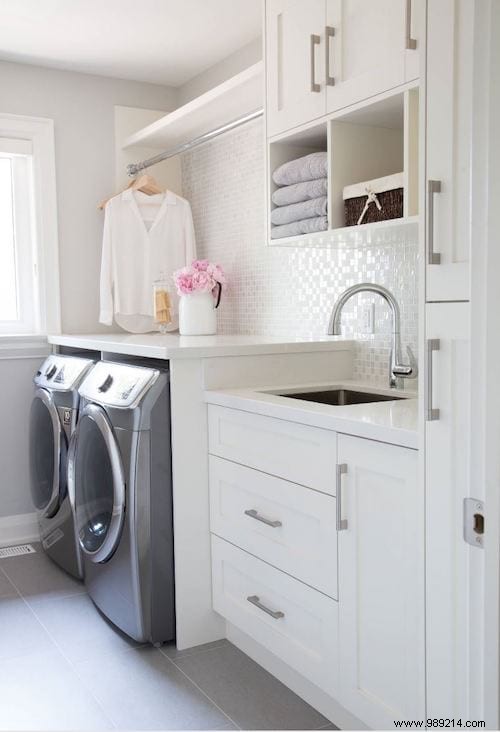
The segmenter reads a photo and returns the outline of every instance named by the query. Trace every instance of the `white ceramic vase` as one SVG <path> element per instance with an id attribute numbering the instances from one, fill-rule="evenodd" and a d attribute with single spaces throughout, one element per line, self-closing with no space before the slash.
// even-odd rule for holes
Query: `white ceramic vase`
<path id="1" fill-rule="evenodd" d="M 182 335 L 214 335 L 217 331 L 217 322 L 214 297 L 211 292 L 197 292 L 186 295 L 181 295 L 179 303 L 179 333 Z"/>

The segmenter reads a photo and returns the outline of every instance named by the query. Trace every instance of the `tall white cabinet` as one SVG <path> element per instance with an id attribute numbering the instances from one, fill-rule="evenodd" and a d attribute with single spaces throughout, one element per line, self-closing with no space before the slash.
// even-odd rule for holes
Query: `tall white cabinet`
<path id="1" fill-rule="evenodd" d="M 421 251 L 425 262 L 421 270 L 425 278 L 425 301 L 421 307 L 423 365 L 422 436 L 424 440 L 423 464 L 426 494 L 426 621 L 427 717 L 461 720 L 479 720 L 484 719 L 482 661 L 482 607 L 484 600 L 481 578 L 484 568 L 483 529 L 480 518 L 484 487 L 472 481 L 471 454 L 471 406 L 477 395 L 472 383 L 471 321 L 474 304 L 471 300 L 471 260 L 474 239 L 480 234 L 473 231 L 472 190 L 474 155 L 475 84 L 474 80 L 478 39 L 476 23 L 480 3 L 473 0 L 427 0 L 426 96 L 425 133 L 426 138 L 425 235 Z M 471 498 L 479 499 L 473 503 L 478 520 L 468 517 L 466 500 Z M 465 541 L 466 529 L 471 536 L 471 543 Z"/>
<path id="2" fill-rule="evenodd" d="M 427 170 L 426 205 L 426 260 L 427 264 L 426 283 L 426 299 L 433 302 L 470 300 L 471 210 L 471 170 L 473 99 L 473 82 L 474 1 L 468 0 L 428 0 L 427 41 L 427 76 L 426 123 L 427 149 L 426 164 Z"/>
<path id="3" fill-rule="evenodd" d="M 470 382 L 471 364 L 470 341 L 470 307 L 468 303 L 434 303 L 428 305 L 426 314 L 427 362 L 425 453 L 427 548 L 427 659 L 428 717 L 443 716 L 470 719 L 468 680 L 470 646 L 469 607 L 469 576 L 470 554 L 483 551 L 468 544 L 463 539 L 464 499 L 470 495 Z"/>

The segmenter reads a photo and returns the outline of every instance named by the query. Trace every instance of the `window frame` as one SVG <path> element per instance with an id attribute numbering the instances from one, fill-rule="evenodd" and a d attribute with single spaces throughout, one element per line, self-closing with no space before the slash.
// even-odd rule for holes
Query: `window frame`
<path id="1" fill-rule="evenodd" d="M 61 333 L 59 262 L 57 212 L 54 130 L 54 123 L 52 119 L 0 113 L 0 138 L 26 141 L 31 144 L 33 193 L 32 209 L 33 213 L 33 263 L 35 270 L 34 303 L 35 319 L 32 332 L 20 331 L 16 333 L 0 330 L 0 340 L 3 344 L 8 340 L 20 340 L 26 345 L 28 339 L 39 342 L 41 336 L 51 333 Z"/>

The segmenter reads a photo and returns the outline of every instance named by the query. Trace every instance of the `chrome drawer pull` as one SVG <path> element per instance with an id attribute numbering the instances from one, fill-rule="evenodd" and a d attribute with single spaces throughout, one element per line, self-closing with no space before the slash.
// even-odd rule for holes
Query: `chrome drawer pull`
<path id="1" fill-rule="evenodd" d="M 275 619 L 281 619 L 285 617 L 284 613 L 280 611 L 274 611 L 268 608 L 260 602 L 260 598 L 256 595 L 247 597 L 247 601 Z"/>
<path id="2" fill-rule="evenodd" d="M 335 78 L 331 75 L 330 70 L 331 70 L 330 63 L 330 39 L 334 38 L 335 34 L 335 29 L 330 26 L 325 26 L 325 56 L 326 78 L 326 84 L 329 86 L 335 86 Z"/>
<path id="3" fill-rule="evenodd" d="M 440 419 L 440 409 L 433 407 L 433 353 L 440 350 L 440 339 L 429 339 L 426 344 L 427 356 L 426 362 L 427 372 L 427 378 L 425 390 L 425 405 L 426 421 L 435 421 Z"/>
<path id="4" fill-rule="evenodd" d="M 434 194 L 441 192 L 441 182 L 436 180 L 428 180 L 428 210 L 427 215 L 428 229 L 427 240 L 428 238 L 427 249 L 427 261 L 429 265 L 439 265 L 441 262 L 441 254 L 434 251 Z"/>
<path id="5" fill-rule="evenodd" d="M 319 83 L 316 82 L 315 65 L 315 46 L 320 44 L 321 40 L 320 36 L 315 34 L 311 34 L 310 39 L 310 91 L 316 93 L 321 91 L 321 87 Z"/>
<path id="6" fill-rule="evenodd" d="M 282 526 L 282 522 L 278 520 L 271 520 L 264 517 L 258 514 L 257 510 L 253 509 L 244 510 L 244 514 L 248 516 L 273 528 L 277 528 Z"/>
<path id="7" fill-rule="evenodd" d="M 346 463 L 336 464 L 336 528 L 337 532 L 348 529 L 348 524 L 347 519 L 342 519 L 342 475 L 348 473 L 348 467 Z"/>
<path id="8" fill-rule="evenodd" d="M 415 50 L 417 47 L 417 41 L 411 37 L 411 20 L 412 4 L 412 0 L 406 0 L 405 37 L 405 46 L 407 50 Z"/>

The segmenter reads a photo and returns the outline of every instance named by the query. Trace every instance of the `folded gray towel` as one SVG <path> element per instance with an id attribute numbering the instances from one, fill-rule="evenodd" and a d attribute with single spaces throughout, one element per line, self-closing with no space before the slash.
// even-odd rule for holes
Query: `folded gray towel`
<path id="1" fill-rule="evenodd" d="M 327 171 L 328 165 L 327 156 L 327 152 L 316 152 L 283 164 L 276 169 L 273 174 L 273 180 L 278 185 L 290 185 L 298 183 L 327 177 Z"/>
<path id="2" fill-rule="evenodd" d="M 286 206 L 277 207 L 271 211 L 271 223 L 277 225 L 283 225 L 305 219 L 326 215 L 327 211 L 327 195 Z"/>
<path id="3" fill-rule="evenodd" d="M 280 206 L 285 206 L 320 197 L 326 195 L 328 190 L 328 183 L 327 178 L 320 178 L 318 179 L 304 182 L 278 188 L 272 195 L 272 200 L 275 205 Z"/>
<path id="4" fill-rule="evenodd" d="M 327 216 L 319 216 L 314 218 L 310 218 L 279 226 L 273 226 L 271 229 L 271 238 L 274 239 L 289 237 L 323 231 L 327 230 Z"/>

